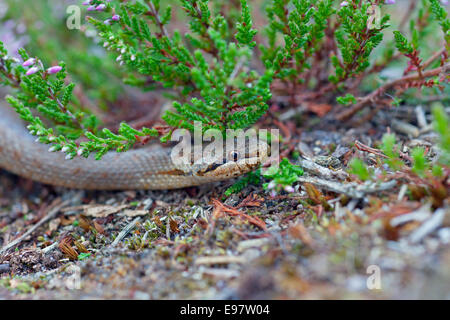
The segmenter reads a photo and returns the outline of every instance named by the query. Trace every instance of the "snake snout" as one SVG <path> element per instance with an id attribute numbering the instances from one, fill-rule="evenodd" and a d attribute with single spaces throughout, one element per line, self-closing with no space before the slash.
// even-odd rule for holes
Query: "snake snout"
<path id="1" fill-rule="evenodd" d="M 205 167 L 201 170 L 197 171 L 197 175 L 202 176 L 212 177 L 218 180 L 224 180 L 229 178 L 236 177 L 257 169 L 261 164 L 265 162 L 268 157 L 268 151 L 267 142 L 261 141 L 254 145 L 246 146 L 246 148 L 236 148 L 226 153 L 222 159 L 217 159 L 209 164 L 205 169 Z"/>

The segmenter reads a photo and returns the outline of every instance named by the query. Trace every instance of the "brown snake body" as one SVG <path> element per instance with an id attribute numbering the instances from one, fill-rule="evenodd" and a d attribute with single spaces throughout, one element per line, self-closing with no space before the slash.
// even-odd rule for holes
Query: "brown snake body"
<path id="1" fill-rule="evenodd" d="M 22 122 L 10 107 L 0 106 L 0 167 L 23 177 L 48 184 L 78 189 L 111 190 L 154 189 L 173 189 L 199 185 L 216 181 L 225 180 L 242 174 L 252 170 L 262 162 L 262 154 L 254 154 L 250 162 L 245 159 L 238 161 L 230 161 L 221 166 L 216 167 L 202 175 L 180 170 L 172 161 L 170 154 L 170 149 L 155 145 L 122 153 L 109 152 L 99 162 L 91 157 L 87 159 L 78 157 L 72 160 L 66 160 L 63 152 L 48 152 L 49 146 L 34 141 L 36 138 L 29 134 Z"/>

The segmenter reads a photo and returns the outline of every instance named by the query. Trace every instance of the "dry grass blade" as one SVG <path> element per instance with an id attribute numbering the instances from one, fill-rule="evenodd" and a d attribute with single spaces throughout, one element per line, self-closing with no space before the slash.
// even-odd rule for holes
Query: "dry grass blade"
<path id="1" fill-rule="evenodd" d="M 259 196 L 255 194 L 251 194 L 248 196 L 238 204 L 235 208 L 238 209 L 244 207 L 260 207 L 262 202 L 264 201 L 264 198 L 260 197 L 257 197 Z"/>
<path id="2" fill-rule="evenodd" d="M 235 208 L 226 205 L 222 203 L 218 200 L 216 199 L 212 199 L 213 204 L 215 208 L 213 214 L 213 219 L 217 219 L 221 214 L 222 213 L 226 213 L 231 216 L 238 216 L 242 218 L 252 224 L 262 229 L 263 230 L 267 230 L 267 228 L 265 222 L 260 219 L 259 218 L 248 215 L 239 211 Z"/>

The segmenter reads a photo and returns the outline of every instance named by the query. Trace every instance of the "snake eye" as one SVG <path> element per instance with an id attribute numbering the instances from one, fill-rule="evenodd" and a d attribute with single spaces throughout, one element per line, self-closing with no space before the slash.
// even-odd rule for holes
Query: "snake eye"
<path id="1" fill-rule="evenodd" d="M 238 160 L 239 156 L 239 152 L 235 151 L 231 151 L 230 154 L 230 159 L 231 159 L 236 162 Z"/>

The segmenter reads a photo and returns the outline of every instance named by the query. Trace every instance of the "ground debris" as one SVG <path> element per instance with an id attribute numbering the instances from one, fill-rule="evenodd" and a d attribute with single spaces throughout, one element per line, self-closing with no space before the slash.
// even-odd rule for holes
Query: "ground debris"
<path id="1" fill-rule="evenodd" d="M 397 185 L 397 181 L 393 180 L 386 182 L 382 182 L 378 183 L 368 182 L 363 184 L 351 183 L 341 183 L 318 178 L 314 177 L 302 176 L 304 177 L 299 177 L 298 181 L 302 183 L 310 183 L 320 188 L 330 191 L 344 194 L 352 198 L 360 199 L 365 197 L 366 195 L 383 191 L 389 190 L 393 188 Z"/>
<path id="2" fill-rule="evenodd" d="M 243 264 L 246 262 L 246 258 L 242 256 L 210 256 L 206 257 L 199 257 L 195 260 L 195 264 L 198 265 L 202 265 L 206 264 L 206 265 L 227 264 L 235 264 L 233 263 L 239 264 Z"/>
<path id="3" fill-rule="evenodd" d="M 24 192 L 22 179 L 6 173 L 0 174 L 0 189 L 4 191 L 0 198 L 0 246 L 5 247 L 16 239 L 21 239 L 0 256 L 0 298 L 67 299 L 296 299 L 396 298 L 411 299 L 422 297 L 449 297 L 450 227 L 449 202 L 441 188 L 432 195 L 424 189 L 426 180 L 409 173 L 390 172 L 386 175 L 380 174 L 385 156 L 380 146 L 383 133 L 392 129 L 399 133 L 399 149 L 406 158 L 411 149 L 418 146 L 427 150 L 427 157 L 433 160 L 437 155 L 436 139 L 429 131 L 430 122 L 429 111 L 424 107 L 413 113 L 413 124 L 420 132 L 417 138 L 411 139 L 415 132 L 403 134 L 392 125 L 392 118 L 405 122 L 401 112 L 394 116 L 386 110 L 359 127 L 349 127 L 342 123 L 335 128 L 329 125 L 306 129 L 300 134 L 292 123 L 280 124 L 290 137 L 282 151 L 289 159 L 296 146 L 301 155 L 291 160 L 303 166 L 305 173 L 293 186 L 294 192 L 282 191 L 274 197 L 259 185 L 250 185 L 225 200 L 222 196 L 233 180 L 184 190 L 105 192 L 74 191 L 25 182 L 32 186 Z M 348 169 L 349 160 L 357 156 L 364 160 L 380 181 L 376 182 L 360 182 Z M 381 271 L 382 290 L 371 290 L 366 286 L 369 267 L 379 267 Z M 52 208 L 47 205 L 59 199 L 71 201 L 57 211 L 64 214 L 46 217 Z M 75 291 L 69 285 L 73 275 L 79 276 L 81 289 Z"/>

